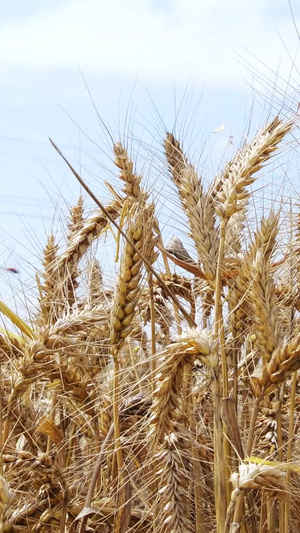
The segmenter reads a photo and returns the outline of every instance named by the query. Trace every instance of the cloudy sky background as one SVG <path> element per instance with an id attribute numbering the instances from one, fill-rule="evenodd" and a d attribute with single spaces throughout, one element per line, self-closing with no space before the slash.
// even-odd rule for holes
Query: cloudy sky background
<path id="1" fill-rule="evenodd" d="M 26 0 L 2 0 L 1 5 L 0 38 L 0 266 L 18 267 L 22 274 L 14 277 L 0 270 L 0 295 L 10 306 L 20 284 L 26 291 L 30 289 L 31 267 L 37 265 L 54 217 L 61 220 L 78 196 L 80 189 L 47 140 L 50 135 L 99 194 L 104 193 L 100 182 L 109 178 L 109 150 L 107 138 L 91 102 L 89 90 L 99 114 L 115 138 L 123 134 L 125 122 L 136 138 L 143 132 L 147 142 L 157 133 L 157 143 L 163 138 L 164 126 L 172 130 L 180 105 L 183 101 L 176 128 L 188 136 L 189 127 L 198 132 L 199 144 L 191 146 L 196 156 L 200 154 L 204 140 L 208 140 L 208 147 L 215 146 L 215 154 L 222 154 L 229 140 L 237 145 L 251 113 L 254 127 L 259 125 L 270 112 L 274 114 L 283 102 L 283 113 L 295 105 L 300 78 L 297 71 L 299 42 L 288 0 L 142 0 Z M 296 0 L 290 0 L 296 26 L 300 33 L 300 7 Z M 227 127 L 219 134 L 213 134 L 214 129 L 223 124 Z M 276 80 L 277 92 L 273 101 L 271 84 Z M 214 155 L 208 154 L 208 160 L 214 165 Z M 253 99 L 257 101 L 251 112 Z"/>

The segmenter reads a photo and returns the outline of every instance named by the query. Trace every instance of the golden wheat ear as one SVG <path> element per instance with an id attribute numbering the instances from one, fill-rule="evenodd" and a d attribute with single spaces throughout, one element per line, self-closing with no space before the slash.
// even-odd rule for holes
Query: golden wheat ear
<path id="1" fill-rule="evenodd" d="M 180 144 L 172 134 L 168 133 L 164 143 L 165 152 L 171 175 L 174 182 L 177 188 L 183 209 L 186 214 L 191 236 L 197 252 L 200 269 L 204 274 L 210 285 L 214 288 L 217 262 L 219 232 L 216 223 L 215 211 L 211 194 L 204 191 L 202 180 L 198 175 L 193 165 L 190 164 L 182 149 Z"/>
<path id="2" fill-rule="evenodd" d="M 234 214 L 244 209 L 250 195 L 246 188 L 248 187 L 255 181 L 257 173 L 272 156 L 279 146 L 283 139 L 292 129 L 295 122 L 295 118 L 288 121 L 281 120 L 278 116 L 260 130 L 249 145 L 246 144 L 226 166 L 221 175 L 217 177 L 211 189 L 211 193 L 216 199 L 215 209 L 218 215 L 223 219 L 229 220 Z"/>

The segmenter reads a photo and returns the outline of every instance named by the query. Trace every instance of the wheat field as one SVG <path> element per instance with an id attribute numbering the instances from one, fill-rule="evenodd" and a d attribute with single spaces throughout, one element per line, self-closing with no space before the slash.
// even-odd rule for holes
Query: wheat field
<path id="1" fill-rule="evenodd" d="M 289 148 L 298 120 L 297 112 L 289 118 L 277 116 L 267 122 L 211 180 L 208 188 L 180 141 L 171 133 L 167 133 L 162 147 L 166 172 L 179 197 L 174 218 L 180 213 L 185 217 L 191 251 L 179 234 L 169 243 L 164 242 L 154 195 L 122 142 L 113 142 L 112 151 L 119 182 L 108 185 L 111 201 L 103 205 L 52 141 L 54 147 L 95 202 L 95 212 L 87 215 L 83 196 L 70 211 L 64 246 L 58 246 L 55 235 L 50 234 L 43 252 L 42 266 L 36 276 L 38 307 L 25 321 L 0 301 L 0 309 L 10 326 L 0 329 L 1 375 L 0 460 L 0 531 L 18 532 L 211 533 L 293 533 L 300 530 L 299 378 L 300 358 L 299 288 L 300 284 L 300 216 L 296 198 L 274 204 L 253 222 L 253 210 L 260 179 L 269 164 L 275 164 L 279 153 Z M 110 231 L 114 235 L 112 251 L 119 271 L 113 286 L 108 286 L 102 272 L 101 245 Z M 100 243 L 97 254 L 92 251 L 94 242 Z"/>

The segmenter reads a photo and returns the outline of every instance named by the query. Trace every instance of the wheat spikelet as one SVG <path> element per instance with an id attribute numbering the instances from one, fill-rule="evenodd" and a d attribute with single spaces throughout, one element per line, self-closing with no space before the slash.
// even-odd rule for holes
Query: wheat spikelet
<path id="1" fill-rule="evenodd" d="M 67 225 L 69 230 L 68 237 L 67 236 L 68 241 L 71 240 L 72 236 L 81 229 L 84 223 L 84 209 L 83 205 L 84 203 L 83 198 L 84 197 L 80 196 L 76 205 L 70 208 L 70 219 Z"/>
<path id="2" fill-rule="evenodd" d="M 252 242 L 249 246 L 246 252 L 244 261 L 240 265 L 237 277 L 227 281 L 229 291 L 228 298 L 230 305 L 230 325 L 236 347 L 240 347 L 243 343 L 246 335 L 249 330 L 254 318 L 255 326 L 255 334 L 257 334 L 258 347 L 265 355 L 268 359 L 270 351 L 266 350 L 265 345 L 267 338 L 264 334 L 264 328 L 266 323 L 272 329 L 278 320 L 277 315 L 279 311 L 276 305 L 274 290 L 276 292 L 271 275 L 271 269 L 270 260 L 275 247 L 276 236 L 278 229 L 278 217 L 271 213 L 268 219 L 262 219 L 260 227 L 256 232 Z M 270 323 L 269 309 L 273 310 L 273 324 Z M 260 278 L 261 274 L 258 270 L 260 267 L 263 271 L 264 277 Z M 270 288 L 269 292 L 265 292 L 268 286 Z M 271 338 L 274 336 L 271 330 Z"/>
<path id="3" fill-rule="evenodd" d="M 47 508 L 51 514 L 49 506 L 54 508 L 61 502 L 59 497 L 65 489 L 65 482 L 60 468 L 52 461 L 50 457 L 45 455 L 35 456 L 27 452 L 21 452 L 16 461 L 7 464 L 7 474 L 11 487 L 19 487 L 22 492 L 30 494 L 33 489 L 37 491 L 37 495 L 32 502 L 25 502 L 22 506 L 22 499 L 19 505 L 10 506 L 7 518 L 7 524 L 13 528 L 17 525 L 27 529 L 34 530 L 41 515 Z M 18 527 L 15 528 L 18 532 Z"/>
<path id="4" fill-rule="evenodd" d="M 192 303 L 193 298 L 192 293 L 192 285 L 190 279 L 184 277 L 174 273 L 170 274 L 166 273 L 161 276 L 166 285 L 169 285 L 172 289 L 174 293 L 183 298 L 189 302 Z M 164 297 L 167 299 L 168 295 L 163 292 Z M 157 284 L 157 282 L 154 283 Z"/>
<path id="5" fill-rule="evenodd" d="M 125 242 L 120 268 L 120 272 L 115 295 L 110 324 L 111 328 L 111 341 L 113 345 L 123 342 L 132 330 L 134 326 L 133 322 L 136 306 L 140 292 L 139 286 L 143 264 L 141 257 L 134 250 L 130 242 L 142 252 L 144 258 L 151 264 L 156 260 L 157 256 L 155 249 L 158 237 L 153 234 L 153 225 L 155 221 L 153 214 L 153 206 L 146 205 L 143 210 L 138 209 L 134 218 L 129 224 L 127 234 L 129 241 Z"/>
<path id="6" fill-rule="evenodd" d="M 48 370 L 47 365 L 49 358 L 49 354 L 45 348 L 44 343 L 37 340 L 31 342 L 26 345 L 23 351 L 23 356 L 18 361 L 16 367 L 17 372 L 11 376 L 11 391 L 9 399 L 9 403 L 14 399 L 24 394 L 28 387 L 36 380 L 36 376 L 41 374 L 41 370 Z"/>
<path id="7" fill-rule="evenodd" d="M 175 430 L 180 414 L 180 407 L 181 403 L 180 396 L 182 385 L 182 376 L 183 368 L 185 363 L 192 364 L 193 360 L 193 352 L 195 356 L 197 352 L 189 343 L 180 342 L 167 346 L 163 352 L 159 356 L 159 365 L 157 369 L 156 388 L 154 394 L 154 400 L 152 406 L 152 412 L 150 420 L 151 428 L 149 436 L 152 440 L 152 446 L 155 448 L 158 444 L 163 442 L 165 434 L 170 434 Z"/>
<path id="8" fill-rule="evenodd" d="M 143 263 L 142 259 L 133 249 L 130 243 L 137 247 L 142 253 L 145 260 L 151 264 L 154 263 L 158 255 L 154 250 L 160 236 L 154 236 L 154 231 L 158 232 L 158 223 L 154 215 L 154 204 L 146 204 L 148 194 L 142 191 L 140 185 L 141 177 L 133 172 L 133 162 L 129 159 L 127 151 L 120 142 L 115 144 L 113 148 L 116 156 L 115 163 L 117 167 L 121 169 L 120 179 L 125 183 L 125 187 L 124 191 L 128 202 L 139 205 L 133 205 L 134 211 L 130 213 L 133 218 L 129 219 L 127 231 L 127 236 L 129 240 L 125 242 L 120 268 L 119 280 L 116 289 L 110 323 L 112 345 L 122 344 L 124 340 L 130 333 L 134 327 L 133 321 L 139 292 L 139 285 Z"/>
<path id="9" fill-rule="evenodd" d="M 174 317 L 171 311 L 168 306 L 161 287 L 155 285 L 153 288 L 153 295 L 155 314 L 155 323 L 159 326 L 160 330 L 157 329 L 156 334 L 156 341 L 164 345 L 169 344 L 170 342 L 170 328 L 174 321 Z M 141 301 L 142 308 L 141 312 L 144 323 L 148 323 L 151 318 L 150 306 L 149 301 L 149 292 L 148 289 L 144 297 Z"/>
<path id="10" fill-rule="evenodd" d="M 61 318 L 52 326 L 37 331 L 37 336 L 36 340 L 27 342 L 22 348 L 21 352 L 22 354 L 15 363 L 15 371 L 11 378 L 11 391 L 9 399 L 9 403 L 23 395 L 31 384 L 36 380 L 37 376 L 41 379 L 56 379 L 65 376 L 66 383 L 71 382 L 74 387 L 77 382 L 84 386 L 83 377 L 81 374 L 75 379 L 76 368 L 73 368 L 72 377 L 68 378 L 69 371 L 67 362 L 64 364 L 62 360 L 58 361 L 55 357 L 55 353 L 61 351 L 65 350 L 65 358 L 67 353 L 66 347 L 77 346 L 79 339 L 78 334 L 87 335 L 87 330 L 97 325 L 97 338 L 106 341 L 109 334 L 107 313 L 102 306 L 99 308 L 84 308 L 79 311 Z M 79 386 L 82 391 L 79 396 L 86 397 L 85 387 Z M 78 396 L 78 389 L 75 394 Z"/>
<path id="11" fill-rule="evenodd" d="M 230 326 L 232 334 L 236 347 L 241 347 L 245 341 L 245 337 L 249 329 L 251 322 L 251 312 L 249 306 L 245 300 L 244 293 L 241 289 L 241 284 L 234 282 L 229 288 L 230 319 Z"/>
<path id="12" fill-rule="evenodd" d="M 275 467 L 263 464 L 248 464 L 242 463 L 239 467 L 238 472 L 234 472 L 231 476 L 231 482 L 234 488 L 231 494 L 231 500 L 227 510 L 227 514 L 225 530 L 226 532 L 237 531 L 240 529 L 240 522 L 231 521 L 238 499 L 243 492 L 244 491 L 254 489 L 259 490 L 269 498 L 273 497 L 274 495 L 281 499 L 286 500 L 287 498 L 287 486 L 285 473 Z M 230 522 L 231 524 L 229 529 Z"/>
<path id="13" fill-rule="evenodd" d="M 142 250 L 143 256 L 147 263 L 153 265 L 157 259 L 159 254 L 158 249 L 158 244 L 161 238 L 158 221 L 155 215 L 155 207 L 154 203 L 146 203 L 142 209 L 142 219 L 144 235 L 144 242 Z"/>
<path id="14" fill-rule="evenodd" d="M 192 284 L 190 280 L 176 274 L 171 274 L 167 273 L 161 275 L 161 279 L 164 281 L 165 285 L 171 289 L 174 294 L 186 300 L 190 305 L 190 313 L 192 318 L 195 319 L 195 312 L 196 314 L 195 305 L 195 299 Z M 163 299 L 168 301 L 168 295 L 164 289 L 162 288 L 160 292 Z M 158 286 L 157 282 L 155 282 L 155 286 Z M 156 288 L 159 289 L 159 287 Z"/>
<path id="15" fill-rule="evenodd" d="M 44 283 L 40 289 L 40 302 L 41 314 L 40 325 L 47 324 L 49 316 L 52 324 L 69 309 L 75 302 L 74 292 L 76 289 L 78 271 L 77 267 L 80 260 L 94 240 L 100 235 L 107 225 L 108 221 L 102 213 L 96 212 L 87 220 L 83 220 L 82 215 L 82 199 L 80 198 L 78 204 L 71 211 L 71 221 L 69 226 L 70 232 L 68 236 L 66 251 L 62 254 L 58 256 L 58 248 L 54 242 L 54 237 L 51 235 L 44 253 L 44 260 L 43 265 L 45 269 L 44 278 Z M 113 218 L 118 217 L 120 205 L 117 201 L 108 206 L 108 211 Z"/>
<path id="16" fill-rule="evenodd" d="M 72 260 L 74 260 L 77 264 L 79 260 L 84 254 L 93 241 L 97 238 L 106 227 L 108 222 L 105 216 L 97 210 L 96 212 L 87 219 L 84 222 L 81 226 L 80 230 L 73 235 L 70 239 L 66 250 L 59 259 L 57 263 L 57 268 L 62 268 L 64 264 L 69 266 L 71 269 Z M 118 201 L 114 201 L 107 206 L 107 210 L 114 219 L 119 215 L 120 207 Z"/>
<path id="17" fill-rule="evenodd" d="M 240 522 L 235 520 L 239 517 L 235 514 L 233 522 L 232 519 L 234 511 L 238 512 L 237 506 L 244 492 L 255 489 L 261 491 L 262 497 L 262 508 L 270 499 L 275 497 L 283 502 L 288 501 L 288 484 L 286 480 L 286 476 L 282 469 L 275 466 L 271 466 L 267 464 L 248 464 L 242 463 L 239 467 L 238 472 L 234 472 L 231 476 L 231 480 L 233 488 L 231 495 L 231 500 L 227 510 L 226 524 L 225 529 L 226 532 L 239 531 L 240 527 Z M 261 528 L 265 528 L 265 522 L 269 517 L 261 515 Z"/>
<path id="18" fill-rule="evenodd" d="M 271 256 L 274 251 L 278 229 L 279 218 L 279 214 L 275 214 L 272 210 L 268 218 L 262 218 L 260 223 L 260 227 L 255 233 L 254 238 L 247 252 L 247 256 L 251 261 L 255 256 L 258 249 L 262 249 L 266 261 L 271 261 Z"/>
<path id="19" fill-rule="evenodd" d="M 6 333 L 7 334 L 0 335 L 0 357 L 1 362 L 6 362 L 7 359 L 16 358 L 22 353 L 22 348 L 24 343 L 22 338 Z"/>
<path id="20" fill-rule="evenodd" d="M 97 332 L 99 336 L 101 333 L 104 339 L 108 334 L 108 318 L 109 308 L 102 306 L 104 305 L 93 306 L 87 305 L 79 309 L 74 309 L 72 313 L 67 313 L 55 322 L 56 323 L 47 330 L 46 329 L 42 332 L 47 335 L 47 345 L 50 346 L 57 342 L 62 342 L 65 335 L 73 335 L 83 333 L 90 333 L 91 328 L 98 325 Z"/>

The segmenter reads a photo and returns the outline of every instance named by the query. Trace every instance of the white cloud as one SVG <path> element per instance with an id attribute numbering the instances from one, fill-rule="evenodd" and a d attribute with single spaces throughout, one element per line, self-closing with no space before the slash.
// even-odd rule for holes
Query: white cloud
<path id="1" fill-rule="evenodd" d="M 190 76 L 196 81 L 218 84 L 235 83 L 240 77 L 241 68 L 237 63 L 234 52 L 241 52 L 244 46 L 270 67 L 276 70 L 279 60 L 287 55 L 277 33 L 281 31 L 287 47 L 293 55 L 295 48 L 296 34 L 287 8 L 286 17 L 278 16 L 281 1 L 273 1 L 271 9 L 269 0 L 226 0 L 174 0 L 163 10 L 154 8 L 149 0 L 73 0 L 55 6 L 49 10 L 40 11 L 30 17 L 5 23 L 0 30 L 0 60 L 2 67 L 31 69 L 74 68 L 105 75 L 114 74 L 173 80 L 186 83 Z"/>

